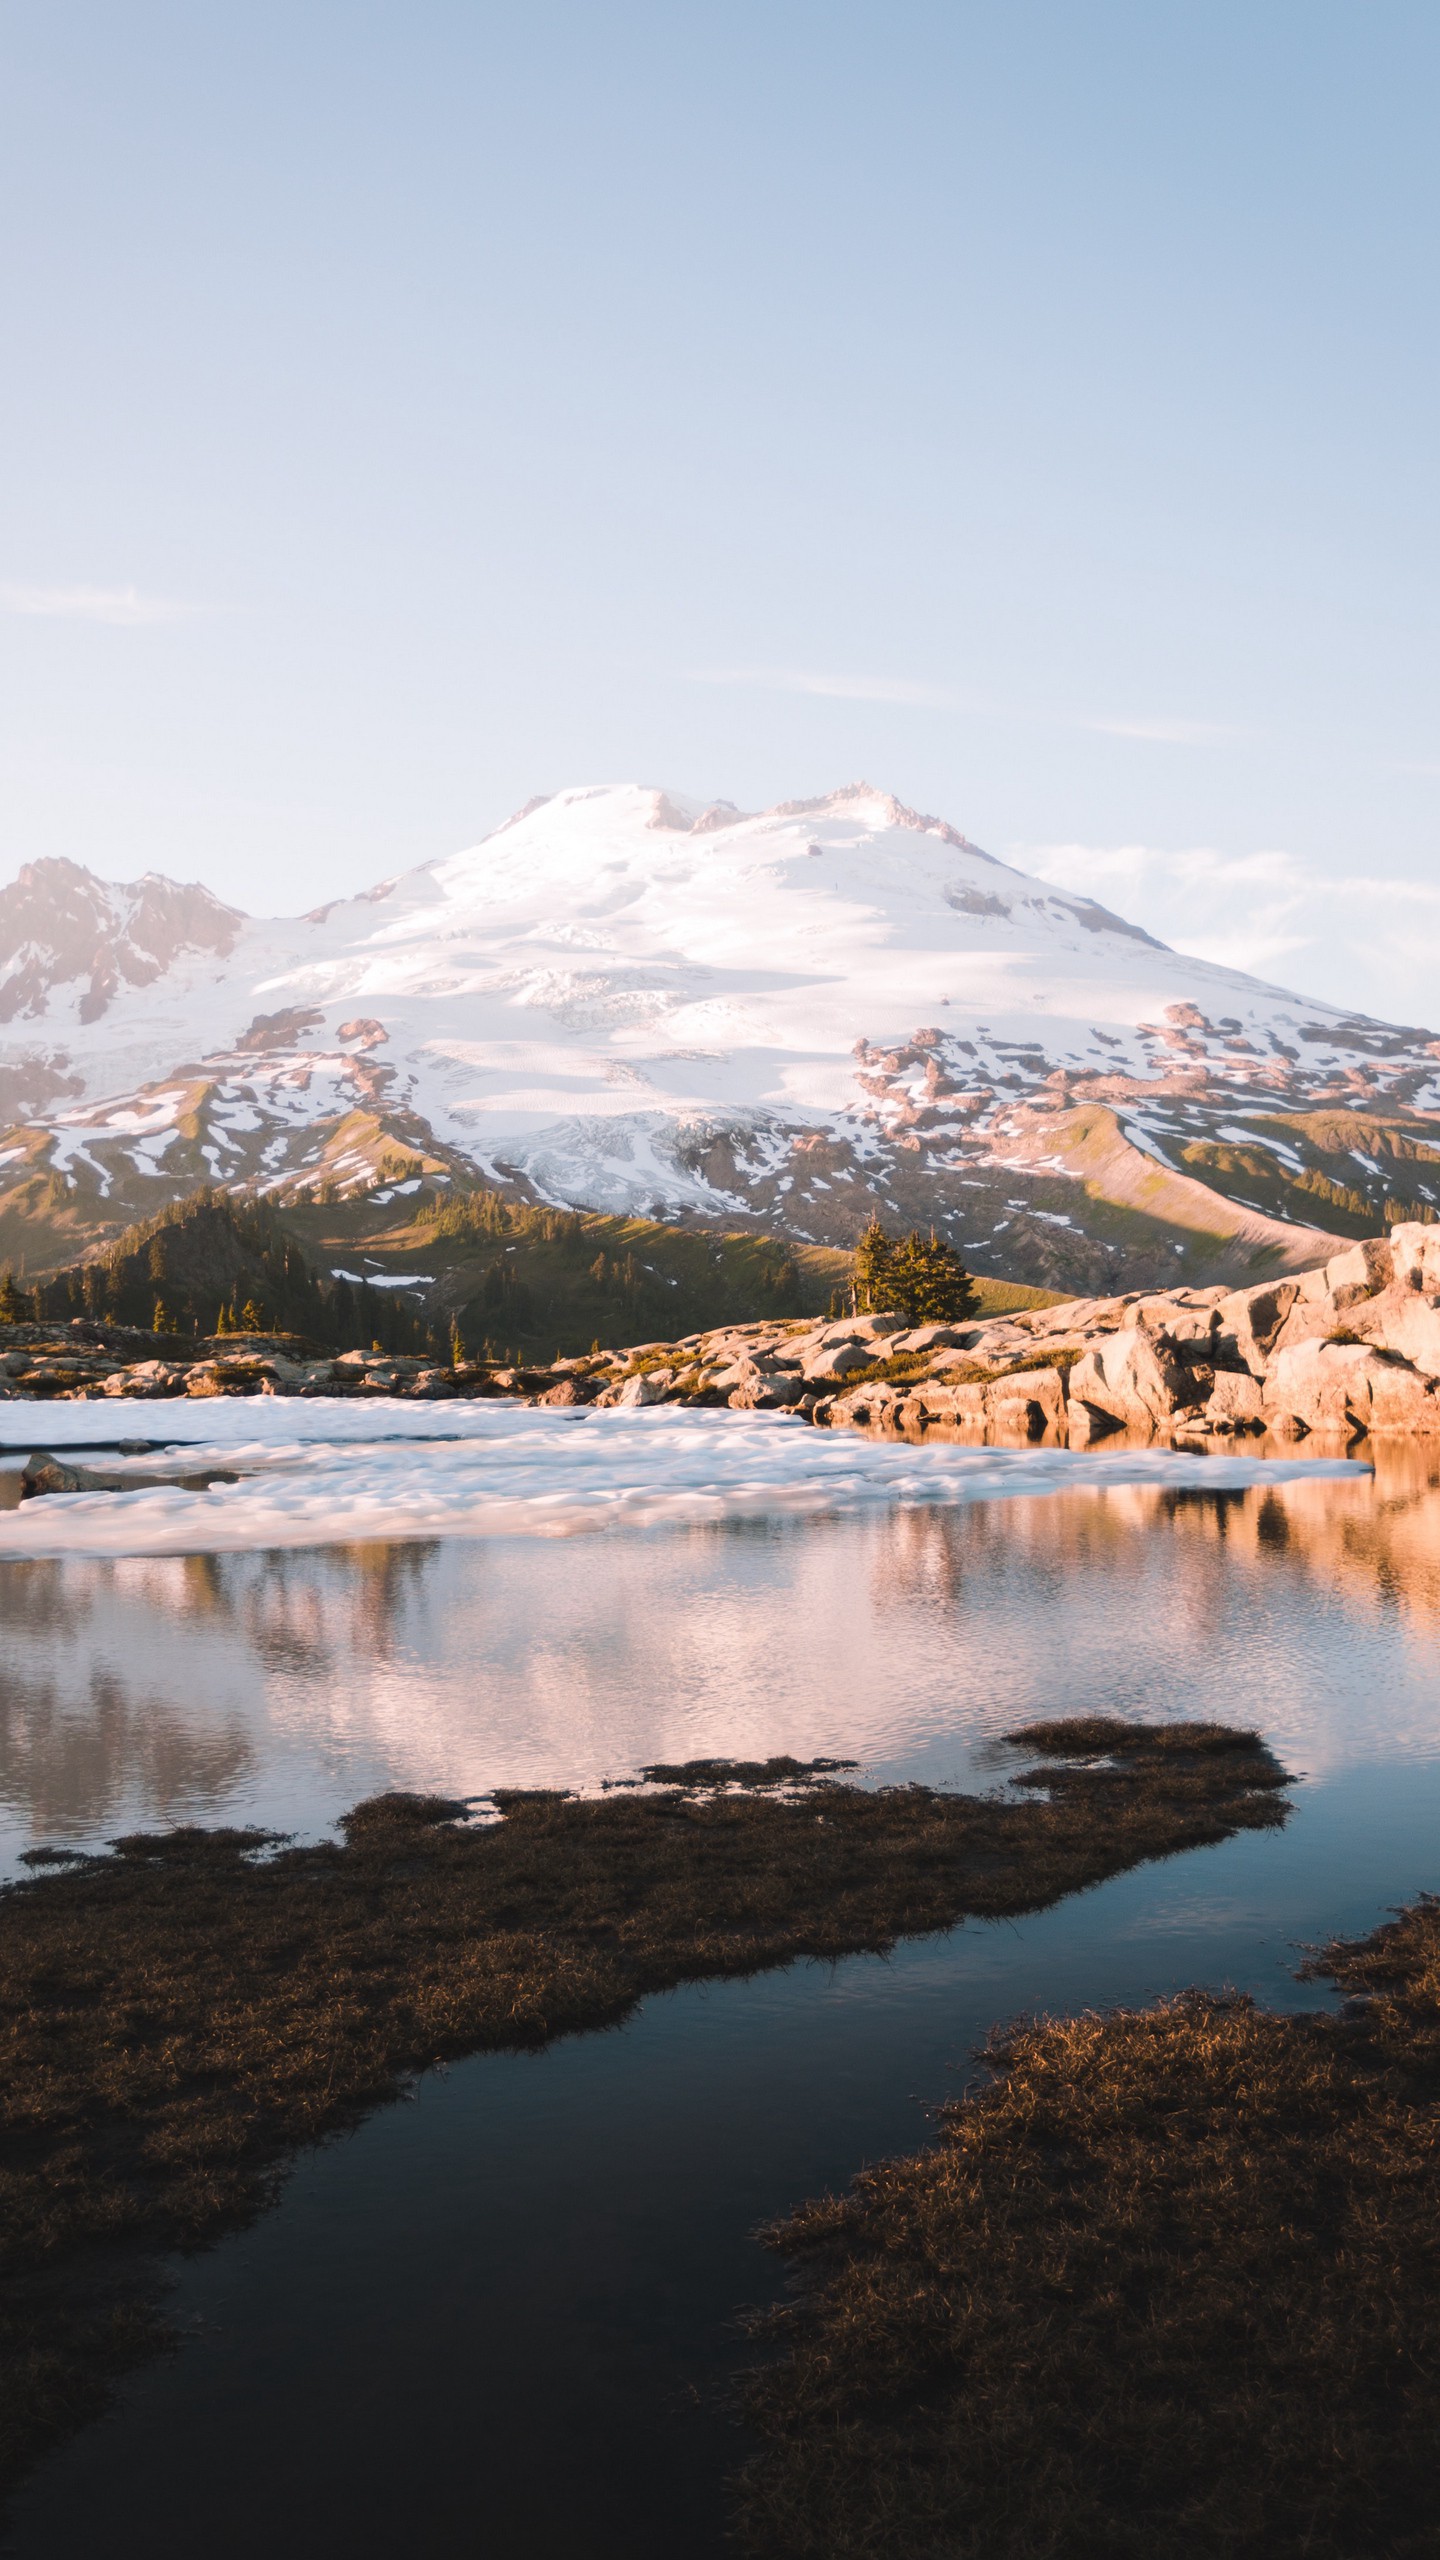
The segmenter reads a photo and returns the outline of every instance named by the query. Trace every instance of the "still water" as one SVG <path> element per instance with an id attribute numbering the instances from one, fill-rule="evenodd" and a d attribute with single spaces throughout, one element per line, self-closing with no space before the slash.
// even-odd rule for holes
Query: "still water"
<path id="1" fill-rule="evenodd" d="M 856 1755 L 868 1776 L 995 1785 L 1010 1765 L 998 1738 L 1027 1717 L 1096 1709 L 1256 1722 L 1299 1779 L 1291 1825 L 1139 1870 L 1020 1924 L 967 1927 L 894 1953 L 666 1995 L 616 2031 L 460 2066 L 297 2168 L 279 2207 L 251 2231 L 178 2270 L 182 2352 L 132 2383 L 115 2413 L 46 2465 L 15 2505 L 10 2551 L 391 2552 L 396 2543 L 507 2560 L 625 2560 L 723 2550 L 723 2477 L 743 2449 L 723 2409 L 739 2305 L 767 2297 L 778 2278 L 754 2225 L 926 2133 L 925 2106 L 954 2092 L 989 2025 L 1013 2013 L 1146 1998 L 1193 1981 L 1238 1983 L 1269 2002 L 1323 2002 L 1292 1977 L 1300 1943 L 1370 1926 L 1398 1900 L 1440 1882 L 1440 1454 L 1379 1448 L 1374 1477 L 1281 1482 L 1229 1493 L 1122 1486 L 951 1508 L 770 1520 L 546 1541 L 500 1538 L 192 1556 L 7 1562 L 1 1570 L 0 1851 L 192 1818 L 319 1832 L 356 1798 L 392 1783 L 470 1795 L 517 1781 L 589 1785 L 652 1758 L 783 1751 Z"/>

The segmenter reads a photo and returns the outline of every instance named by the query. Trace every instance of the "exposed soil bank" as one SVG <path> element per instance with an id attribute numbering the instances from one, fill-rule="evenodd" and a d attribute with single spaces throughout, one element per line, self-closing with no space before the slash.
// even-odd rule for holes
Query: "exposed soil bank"
<path id="1" fill-rule="evenodd" d="M 796 2300 L 764 2323 L 782 2353 L 749 2381 L 746 2404 L 765 2446 L 743 2485 L 743 2546 L 759 2560 L 1126 2560 L 1240 2560 L 1429 2560 L 1436 2550 L 1435 2473 L 1440 2414 L 1440 1902 L 1426 1897 L 1362 1943 L 1332 1945 L 1311 1967 L 1353 1995 L 1343 2017 L 1264 2015 L 1247 1999 L 1190 1993 L 1139 2012 L 1012 2027 L 992 2042 L 993 2086 L 944 2110 L 938 2146 L 864 2174 L 847 2197 L 811 2204 L 766 2236 L 795 2263 Z"/>
<path id="2" fill-rule="evenodd" d="M 446 1801 L 391 1795 L 356 1808 L 341 1845 L 290 1849 L 254 1832 L 188 1830 L 127 1838 L 109 1856 L 56 1863 L 0 1895 L 0 2196 L 5 2226 L 0 2329 L 0 2459 L 7 2477 L 102 2406 L 116 2375 L 164 2343 L 162 2251 L 202 2244 L 263 2206 L 293 2152 L 397 2094 L 407 2076 L 442 2058 L 614 2023 L 645 1993 L 690 1980 L 885 1946 L 901 1935 L 1033 1909 L 1144 1860 L 1284 1819 L 1283 1773 L 1255 1736 L 1206 1725 L 1153 1728 L 1092 1720 L 1027 1729 L 1014 1740 L 1042 1756 L 1017 1803 L 903 1787 L 870 1792 L 785 1761 L 737 1770 L 708 1763 L 651 1773 L 658 1792 L 616 1791 L 597 1803 L 537 1792 L 500 1796 L 501 1821 L 477 1827 Z"/>

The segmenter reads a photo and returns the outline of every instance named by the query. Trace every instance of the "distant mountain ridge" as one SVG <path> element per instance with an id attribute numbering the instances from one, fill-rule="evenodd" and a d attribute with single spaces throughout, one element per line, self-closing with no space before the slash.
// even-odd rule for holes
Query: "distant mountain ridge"
<path id="1" fill-rule="evenodd" d="M 1122 916 L 999 863 L 954 828 L 863 783 L 757 814 L 634 784 L 571 790 L 531 804 L 478 845 L 291 920 L 252 920 L 199 884 L 105 882 L 68 860 L 27 864 L 0 904 L 0 1249 L 42 1268 L 208 1180 L 279 1200 L 487 1183 L 554 1204 L 764 1228 L 819 1243 L 849 1243 L 874 1204 L 890 1223 L 935 1222 L 983 1269 L 1057 1287 L 1246 1277 L 1322 1259 L 1332 1237 L 1440 1211 L 1440 1038 L 1308 999 L 1170 950 Z"/>
<path id="2" fill-rule="evenodd" d="M 197 882 L 182 886 L 153 872 L 129 884 L 108 883 L 64 857 L 49 857 L 26 865 L 0 892 L 0 1022 L 47 1016 L 54 996 L 66 1001 L 72 988 L 80 989 L 73 1006 L 78 1023 L 99 1021 L 123 983 L 138 988 L 152 984 L 186 954 L 228 955 L 248 920 Z"/>

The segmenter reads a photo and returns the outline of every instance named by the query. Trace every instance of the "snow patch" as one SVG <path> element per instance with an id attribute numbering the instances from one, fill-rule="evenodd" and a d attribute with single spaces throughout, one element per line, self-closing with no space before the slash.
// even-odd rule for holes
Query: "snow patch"
<path id="1" fill-rule="evenodd" d="M 656 1530 L 734 1519 L 932 1505 L 1139 1485 L 1225 1489 L 1302 1478 L 1363 1476 L 1370 1471 L 1352 1461 L 1199 1455 L 1176 1451 L 1093 1452 L 959 1447 L 870 1440 L 773 1415 L 395 1405 L 243 1398 L 143 1412 L 179 1467 L 234 1465 L 241 1481 L 200 1493 L 169 1486 L 97 1495 L 50 1496 L 0 1514 L 0 1558 L 184 1554 L 439 1537 L 560 1536 L 609 1528 Z M 35 1406 L 32 1436 L 19 1429 L 24 1408 L 6 1407 L 0 1420 L 9 1449 L 95 1445 L 100 1416 L 84 1405 Z M 156 1472 L 155 1456 L 108 1462 L 119 1472 Z"/>

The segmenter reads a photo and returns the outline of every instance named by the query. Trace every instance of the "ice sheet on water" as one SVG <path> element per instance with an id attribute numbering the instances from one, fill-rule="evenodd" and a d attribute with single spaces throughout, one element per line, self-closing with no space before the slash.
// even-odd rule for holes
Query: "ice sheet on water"
<path id="1" fill-rule="evenodd" d="M 1150 1486 L 1232 1488 L 1298 1477 L 1365 1475 L 1367 1470 L 1346 1460 L 1213 1456 L 1170 1450 L 1081 1451 L 918 1444 L 822 1430 L 785 1416 L 670 1409 L 601 1412 L 527 1407 L 237 1398 L 126 1409 L 116 1426 L 165 1442 L 172 1454 L 106 1458 L 107 1469 L 142 1474 L 226 1464 L 241 1471 L 240 1481 L 199 1493 L 172 1486 L 46 1497 L 0 1513 L 0 1558 L 192 1553 L 459 1536 L 555 1536 L 606 1527 L 651 1528 L 771 1514 L 809 1514 L 888 1505 L 953 1504 L 1090 1487 Z M 0 1445 L 12 1451 L 94 1445 L 112 1416 L 92 1404 L 14 1404 L 0 1410 Z"/>

